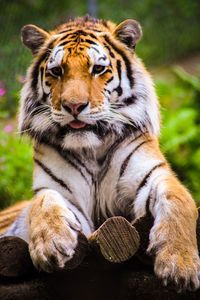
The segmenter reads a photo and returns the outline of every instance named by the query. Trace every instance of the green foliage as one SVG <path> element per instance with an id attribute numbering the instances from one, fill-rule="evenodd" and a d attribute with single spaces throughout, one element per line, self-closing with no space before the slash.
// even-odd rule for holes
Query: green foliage
<path id="1" fill-rule="evenodd" d="M 137 47 L 137 51 L 148 65 L 153 65 L 168 62 L 191 53 L 200 49 L 200 36 L 199 32 L 200 20 L 199 16 L 200 6 L 199 0 L 176 0 L 172 1 L 150 0 L 136 0 L 132 1 L 126 0 L 108 0 L 106 1 L 99 1 L 100 11 L 100 17 L 114 20 L 118 22 L 127 18 L 134 18 L 140 22 L 142 26 L 144 35 L 142 40 Z"/>
<path id="2" fill-rule="evenodd" d="M 0 172 L 1 176 L 0 183 L 0 209 L 10 204 L 15 202 L 17 200 L 28 199 L 32 196 L 31 192 L 32 176 L 32 152 L 30 144 L 24 139 L 22 140 L 17 134 L 13 132 L 13 125 L 8 123 L 5 127 L 0 129 L 0 138 L 1 142 L 0 153 Z"/>
<path id="3" fill-rule="evenodd" d="M 164 151 L 173 168 L 180 178 L 193 194 L 196 200 L 200 203 L 200 186 L 199 182 L 200 166 L 200 117 L 199 113 L 200 105 L 200 81 L 198 78 L 188 74 L 180 68 L 174 68 L 173 70 L 175 77 L 174 82 L 160 81 L 157 82 L 157 90 L 165 109 L 163 109 L 163 126 L 161 138 L 161 144 Z"/>

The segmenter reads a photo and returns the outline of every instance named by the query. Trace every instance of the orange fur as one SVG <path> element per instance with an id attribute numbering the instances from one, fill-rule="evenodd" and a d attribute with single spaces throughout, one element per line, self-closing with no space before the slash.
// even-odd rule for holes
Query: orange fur
<path id="1" fill-rule="evenodd" d="M 22 209 L 23 209 L 31 202 L 29 201 L 20 201 L 22 202 L 17 202 L 17 203 L 9 207 L 4 209 L 5 210 L 0 211 L 0 234 L 3 234 L 8 228 L 16 219 L 19 214 L 21 213 Z"/>

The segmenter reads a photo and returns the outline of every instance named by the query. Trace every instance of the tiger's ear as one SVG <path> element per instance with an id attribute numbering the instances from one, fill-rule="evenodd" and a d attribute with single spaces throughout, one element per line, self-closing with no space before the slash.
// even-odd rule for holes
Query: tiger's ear
<path id="1" fill-rule="evenodd" d="M 132 19 L 128 19 L 124 21 L 117 26 L 114 32 L 114 36 L 123 43 L 130 48 L 133 49 L 142 36 L 142 30 L 140 24 L 136 21 Z"/>
<path id="2" fill-rule="evenodd" d="M 21 37 L 22 41 L 24 44 L 26 46 L 31 50 L 33 54 L 36 54 L 44 43 L 46 39 L 50 36 L 50 34 L 42 29 L 34 25 L 28 24 L 30 25 L 25 25 L 21 30 Z"/>

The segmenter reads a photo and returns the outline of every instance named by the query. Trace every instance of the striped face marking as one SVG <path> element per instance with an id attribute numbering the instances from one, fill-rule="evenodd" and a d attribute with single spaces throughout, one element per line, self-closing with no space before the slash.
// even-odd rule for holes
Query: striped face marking
<path id="1" fill-rule="evenodd" d="M 63 46 L 56 46 L 53 50 L 48 63 L 47 66 L 48 69 L 52 69 L 53 68 L 61 65 L 62 60 L 64 56 L 65 50 L 64 52 Z"/>
<path id="2" fill-rule="evenodd" d="M 99 65 L 104 66 L 106 67 L 110 65 L 110 61 L 104 49 L 101 45 L 98 44 L 98 45 L 91 46 L 88 51 L 88 55 L 90 59 L 92 64 L 95 65 Z"/>

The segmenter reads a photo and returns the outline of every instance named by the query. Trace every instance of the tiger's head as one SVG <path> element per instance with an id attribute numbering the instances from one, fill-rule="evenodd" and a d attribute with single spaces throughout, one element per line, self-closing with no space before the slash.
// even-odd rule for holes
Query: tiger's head
<path id="1" fill-rule="evenodd" d="M 118 25 L 105 21 L 84 17 L 67 22 L 49 33 L 33 25 L 27 25 L 22 28 L 22 41 L 33 53 L 33 62 L 27 73 L 27 78 L 21 94 L 21 103 L 19 125 L 21 132 L 26 132 L 35 139 L 41 141 L 45 139 L 60 144 L 67 148 L 82 148 L 99 146 L 105 138 L 117 137 L 132 132 L 139 131 L 155 135 L 159 130 L 159 113 L 157 101 L 152 82 L 150 77 L 135 53 L 135 47 L 142 34 L 140 24 L 134 20 L 129 19 Z"/>

